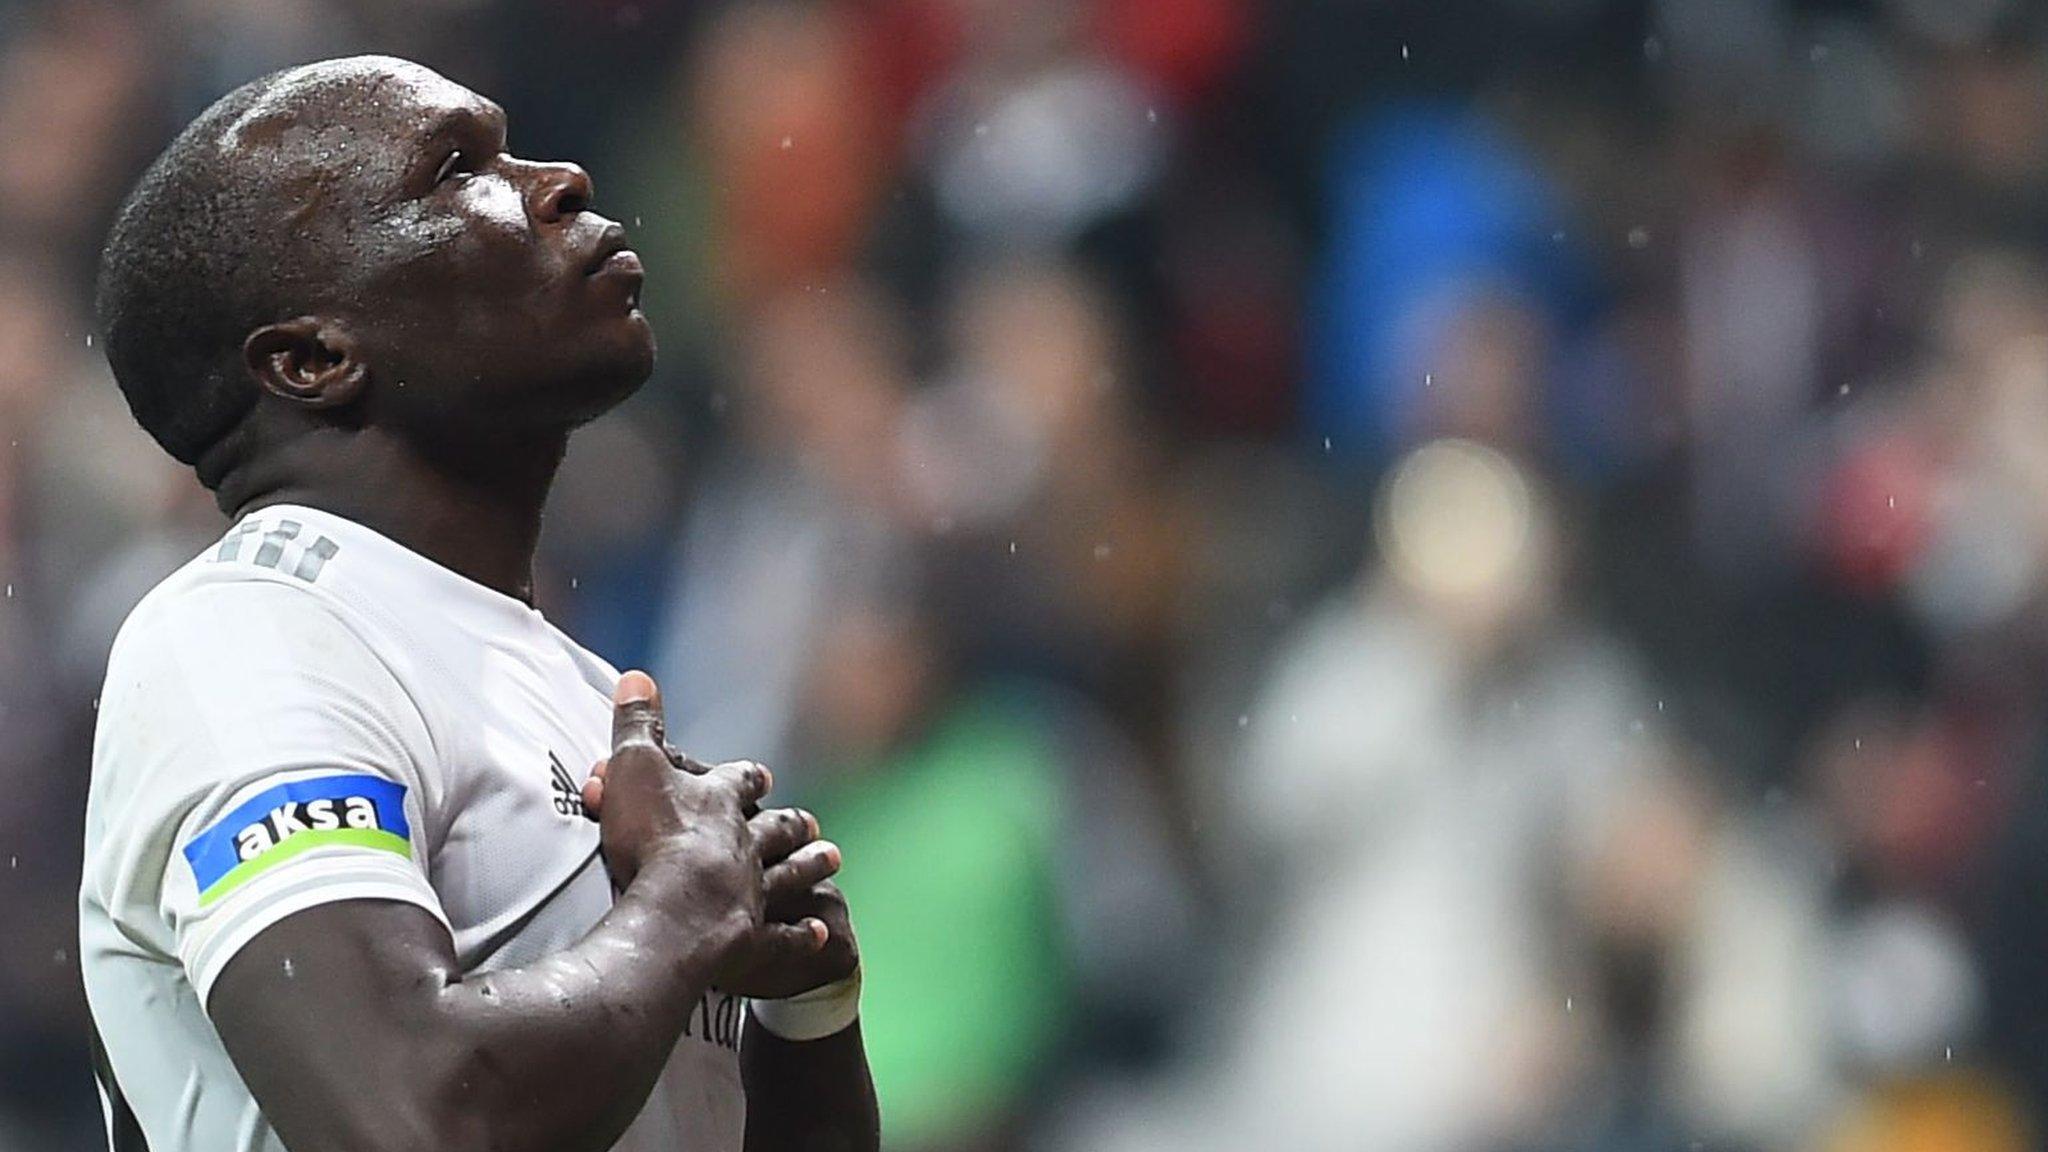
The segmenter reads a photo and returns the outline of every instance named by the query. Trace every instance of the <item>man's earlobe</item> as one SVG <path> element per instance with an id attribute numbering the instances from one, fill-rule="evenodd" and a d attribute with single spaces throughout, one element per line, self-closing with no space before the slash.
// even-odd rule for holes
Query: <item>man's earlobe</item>
<path id="1" fill-rule="evenodd" d="M 246 368 L 265 391 L 289 402 L 311 408 L 342 407 L 360 398 L 368 383 L 368 369 L 358 356 L 354 340 L 340 325 L 312 317 L 300 317 L 258 328 L 246 338 L 243 351 Z"/>

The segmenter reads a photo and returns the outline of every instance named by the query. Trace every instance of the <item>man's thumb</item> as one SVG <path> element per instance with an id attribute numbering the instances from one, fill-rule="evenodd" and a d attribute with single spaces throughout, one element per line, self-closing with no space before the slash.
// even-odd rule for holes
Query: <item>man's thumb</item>
<path id="1" fill-rule="evenodd" d="M 645 673 L 634 669 L 621 675 L 613 695 L 614 708 L 613 745 L 614 750 L 631 741 L 642 740 L 657 747 L 662 743 L 662 714 L 658 685 Z"/>

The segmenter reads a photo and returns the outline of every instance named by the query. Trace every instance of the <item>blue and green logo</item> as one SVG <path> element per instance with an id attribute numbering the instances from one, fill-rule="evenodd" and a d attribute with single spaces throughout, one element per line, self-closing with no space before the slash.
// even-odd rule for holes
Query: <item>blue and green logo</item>
<path id="1" fill-rule="evenodd" d="M 351 772 L 295 781 L 260 792 L 195 837 L 182 849 L 197 879 L 200 906 L 207 906 L 262 873 L 318 847 L 341 846 L 387 851 L 410 859 L 410 828 L 403 810 L 405 786 L 379 777 Z"/>

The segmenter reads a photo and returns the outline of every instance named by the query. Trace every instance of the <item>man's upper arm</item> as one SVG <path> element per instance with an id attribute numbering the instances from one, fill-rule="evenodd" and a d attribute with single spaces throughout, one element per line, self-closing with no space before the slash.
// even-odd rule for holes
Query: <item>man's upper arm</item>
<path id="1" fill-rule="evenodd" d="M 112 653 L 96 739 L 94 873 L 109 910 L 174 955 L 264 1113 L 294 1150 L 370 1146 L 363 1124 L 405 1122 L 385 1101 L 370 1120 L 349 1111 L 347 1095 L 374 1088 L 377 1073 L 402 1073 L 404 1058 L 429 1054 L 402 1039 L 456 962 L 449 930 L 427 873 L 437 798 L 431 742 L 422 715 L 381 655 L 329 602 L 288 584 L 244 581 L 182 589 L 175 599 L 138 613 Z"/>
<path id="2" fill-rule="evenodd" d="M 447 929 L 431 913 L 408 903 L 351 899 L 301 910 L 266 927 L 224 964 L 206 1009 L 242 1077 L 280 1138 L 293 1152 L 440 1147 L 435 1102 L 446 1070 L 461 1065 L 460 1054 L 442 1050 L 458 1034 L 435 1024 L 441 993 L 456 972 L 456 959 Z"/>
<path id="3" fill-rule="evenodd" d="M 430 741 L 419 713 L 380 656 L 327 605 L 292 586 L 239 582 L 189 590 L 118 645 L 109 669 L 94 766 L 101 819 L 96 872 L 126 889 L 112 904 L 128 916 L 153 916 L 204 1003 L 224 965 L 264 929 L 302 910 L 337 901 L 371 899 L 411 903 L 432 917 L 443 916 L 427 876 L 433 813 Z"/>

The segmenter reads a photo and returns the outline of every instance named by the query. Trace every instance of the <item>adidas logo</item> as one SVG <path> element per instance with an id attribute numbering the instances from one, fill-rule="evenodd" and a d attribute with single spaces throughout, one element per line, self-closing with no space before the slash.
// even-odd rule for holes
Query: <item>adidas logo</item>
<path id="1" fill-rule="evenodd" d="M 584 807 L 580 793 L 580 789 L 556 754 L 550 749 L 549 756 L 555 809 L 560 816 L 584 816 Z"/>

